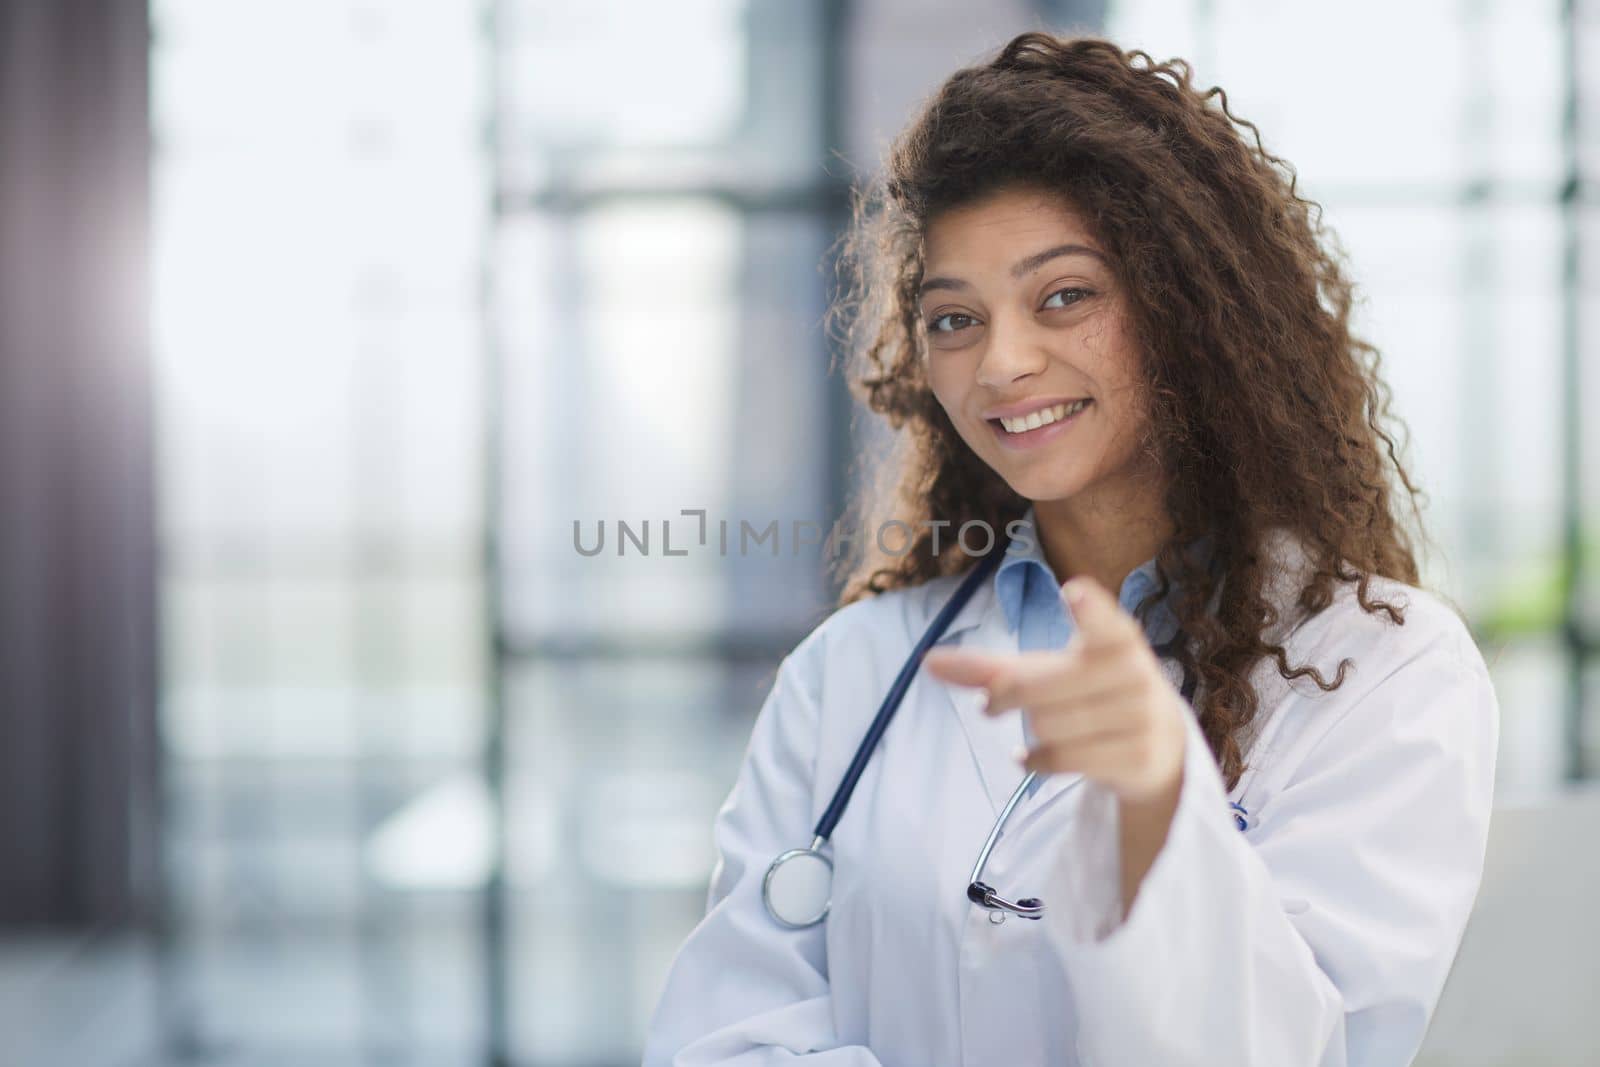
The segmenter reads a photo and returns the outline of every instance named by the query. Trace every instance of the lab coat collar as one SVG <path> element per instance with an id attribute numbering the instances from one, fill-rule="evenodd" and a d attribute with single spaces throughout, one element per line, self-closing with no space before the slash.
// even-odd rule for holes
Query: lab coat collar
<path id="1" fill-rule="evenodd" d="M 996 594 L 995 581 L 992 575 L 974 594 L 951 621 L 940 640 L 940 644 L 953 643 L 968 631 L 990 623 L 990 614 L 998 615 L 998 625 L 1005 630 L 1009 625 Z M 957 576 L 930 583 L 926 587 L 934 597 L 926 606 L 926 617 L 931 619 L 943 603 L 958 588 L 961 577 Z M 1003 548 L 1007 557 L 1026 557 L 1029 553 L 1018 546 L 1017 541 L 1008 539 L 1006 544 L 993 547 L 997 551 Z M 1023 517 L 1013 523 L 1026 523 L 1025 537 L 1033 541 L 1037 538 L 1032 525 L 1033 511 L 1031 505 Z M 1039 551 L 1036 542 L 1030 551 Z M 1023 534 L 1023 527 L 1017 526 L 1019 535 Z M 963 570 L 962 576 L 970 571 Z"/>

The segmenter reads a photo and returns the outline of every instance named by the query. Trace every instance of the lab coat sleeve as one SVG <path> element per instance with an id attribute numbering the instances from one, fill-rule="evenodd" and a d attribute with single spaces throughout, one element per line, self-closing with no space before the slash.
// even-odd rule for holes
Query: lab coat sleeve
<path id="1" fill-rule="evenodd" d="M 760 891 L 769 862 L 781 852 L 810 843 L 818 727 L 819 647 L 815 635 L 781 663 L 774 686 L 758 714 L 741 770 L 715 821 L 714 835 L 718 856 L 709 891 L 707 912 L 675 956 L 647 1036 L 643 1067 L 786 1064 L 801 1059 L 818 1067 L 880 1067 L 874 1055 L 862 1045 L 840 1047 L 835 1030 L 825 954 L 825 923 L 798 931 L 779 927 L 766 912 Z"/>
<path id="2" fill-rule="evenodd" d="M 1347 704 L 1328 708 L 1330 724 L 1244 834 L 1234 824 L 1220 774 L 1192 715 L 1188 716 L 1184 779 L 1170 831 L 1123 922 L 1117 891 L 1116 807 L 1110 795 L 1094 786 L 1091 811 L 1067 834 L 1056 860 L 1061 904 L 1045 916 L 1050 939 L 1063 960 L 1080 1018 L 1078 1057 L 1086 1065 L 1227 1063 L 1236 1067 L 1382 1067 L 1409 1064 L 1418 1050 L 1463 934 L 1481 879 L 1492 796 L 1499 709 L 1482 658 L 1445 639 L 1424 646 Z M 1298 713 L 1324 714 L 1313 702 Z"/>

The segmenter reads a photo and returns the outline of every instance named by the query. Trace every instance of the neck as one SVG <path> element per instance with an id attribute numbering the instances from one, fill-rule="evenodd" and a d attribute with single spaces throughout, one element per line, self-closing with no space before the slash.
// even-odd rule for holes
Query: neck
<path id="1" fill-rule="evenodd" d="M 1116 597 L 1129 573 L 1155 555 L 1174 529 L 1163 504 L 1160 486 L 1150 479 L 1111 486 L 1097 486 L 1093 492 L 1064 499 L 1034 502 L 1035 522 L 1043 553 L 1059 583 L 1087 573 Z"/>

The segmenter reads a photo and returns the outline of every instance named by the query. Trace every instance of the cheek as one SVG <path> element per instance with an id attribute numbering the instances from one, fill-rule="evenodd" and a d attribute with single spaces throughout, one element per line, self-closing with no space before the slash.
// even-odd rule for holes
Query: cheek
<path id="1" fill-rule="evenodd" d="M 942 357 L 946 354 L 938 353 L 924 362 L 925 377 L 931 391 L 953 421 L 959 423 L 962 404 L 970 383 L 956 360 Z"/>
<path id="2" fill-rule="evenodd" d="M 1086 325 L 1078 340 L 1079 349 L 1093 365 L 1092 373 L 1100 381 L 1114 387 L 1124 387 L 1139 378 L 1141 369 L 1133 341 L 1126 328 L 1124 315 L 1108 310 Z"/>
<path id="3" fill-rule="evenodd" d="M 1114 319 L 1086 339 L 1083 348 L 1093 362 L 1092 373 L 1101 386 L 1101 400 L 1112 437 L 1119 446 L 1126 446 L 1142 437 L 1148 422 L 1146 372 L 1132 339 Z"/>
<path id="4" fill-rule="evenodd" d="M 1123 461 L 1129 458 L 1137 449 L 1146 432 L 1148 420 L 1138 397 L 1132 393 L 1126 394 L 1123 401 L 1113 415 L 1108 451 L 1116 461 Z"/>
<path id="5" fill-rule="evenodd" d="M 1133 338 L 1125 327 L 1125 321 L 1121 315 L 1111 314 L 1091 326 L 1082 339 L 1081 348 L 1091 365 L 1088 369 L 1115 407 L 1136 407 L 1146 377 L 1145 368 Z"/>

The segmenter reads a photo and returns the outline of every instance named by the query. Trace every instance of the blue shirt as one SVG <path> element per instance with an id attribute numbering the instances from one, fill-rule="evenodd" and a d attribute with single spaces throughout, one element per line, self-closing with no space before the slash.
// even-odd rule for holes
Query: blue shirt
<path id="1" fill-rule="evenodd" d="M 1034 520 L 1034 510 L 1030 507 L 1014 528 L 1017 532 L 993 578 L 996 595 L 1005 613 L 1010 632 L 1018 634 L 1018 645 L 1021 650 L 1058 649 L 1065 647 L 1075 629 L 1060 593 L 1060 584 L 1045 557 Z M 1131 615 L 1141 600 L 1159 585 L 1154 556 L 1133 570 L 1123 581 L 1117 600 Z M 1179 625 L 1166 602 L 1158 602 L 1150 608 L 1145 632 L 1154 645 L 1171 638 Z M 1034 738 L 1023 716 L 1023 733 L 1030 748 Z M 1036 779 L 1032 787 L 1036 789 L 1041 779 Z"/>

